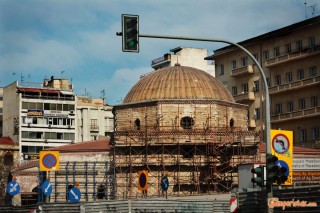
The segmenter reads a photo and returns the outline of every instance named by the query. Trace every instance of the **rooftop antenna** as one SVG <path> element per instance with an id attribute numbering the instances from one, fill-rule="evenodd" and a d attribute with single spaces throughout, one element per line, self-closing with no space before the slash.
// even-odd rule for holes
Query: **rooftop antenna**
<path id="1" fill-rule="evenodd" d="M 305 8 L 305 16 L 307 20 L 307 0 L 305 0 L 305 4 L 304 2 Z"/>
<path id="2" fill-rule="evenodd" d="M 314 15 L 320 12 L 317 11 L 317 4 L 312 4 L 314 5 L 308 6 L 311 8 L 312 12 L 312 17 L 316 16 Z"/>
<path id="3" fill-rule="evenodd" d="M 21 83 L 24 83 L 24 77 L 21 72 Z"/>
<path id="4" fill-rule="evenodd" d="M 66 70 L 65 72 L 62 68 L 62 66 L 60 66 L 61 74 L 62 77 L 62 74 L 66 72 Z"/>
<path id="5" fill-rule="evenodd" d="M 105 99 L 105 90 L 104 88 L 101 92 L 102 98 Z"/>

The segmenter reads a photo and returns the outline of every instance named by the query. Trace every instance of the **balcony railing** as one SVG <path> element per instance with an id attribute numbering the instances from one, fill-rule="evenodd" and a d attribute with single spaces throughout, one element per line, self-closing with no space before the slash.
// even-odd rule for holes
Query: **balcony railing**
<path id="1" fill-rule="evenodd" d="M 296 111 L 284 113 L 273 115 L 271 117 L 271 121 L 274 122 L 281 122 L 290 120 L 295 119 L 307 118 L 308 117 L 319 116 L 320 114 L 320 107 L 316 107 L 312 108 Z"/>
<path id="2" fill-rule="evenodd" d="M 238 95 L 234 96 L 235 101 L 240 102 L 251 101 L 255 100 L 254 92 L 247 92 L 249 93 L 245 93 Z"/>
<path id="3" fill-rule="evenodd" d="M 320 53 L 320 45 L 316 45 L 316 46 L 298 51 L 283 55 L 267 60 L 266 59 L 265 66 L 266 67 L 268 67 L 276 65 L 297 59 L 303 58 L 312 55 Z"/>
<path id="4" fill-rule="evenodd" d="M 232 72 L 231 76 L 238 76 L 242 75 L 251 74 L 253 73 L 253 67 L 252 65 L 248 65 L 246 66 L 232 70 Z"/>
<path id="5" fill-rule="evenodd" d="M 164 56 L 157 58 L 153 60 L 152 59 L 151 66 L 153 67 L 159 64 L 164 62 L 171 61 L 171 55 L 169 54 L 165 54 Z"/>
<path id="6" fill-rule="evenodd" d="M 316 76 L 316 77 L 306 79 L 293 82 L 286 84 L 281 85 L 272 87 L 269 88 L 269 93 L 271 94 L 275 94 L 280 92 L 284 92 L 289 90 L 298 89 L 302 87 L 310 86 L 316 84 L 320 83 L 320 76 Z"/>
<path id="7" fill-rule="evenodd" d="M 40 95 L 42 96 L 36 95 L 30 95 L 22 94 L 22 98 L 31 99 L 38 99 L 53 100 L 66 100 L 71 101 L 69 100 L 74 101 L 75 99 L 75 97 L 74 96 L 70 97 L 66 97 L 54 96 L 46 96 Z"/>

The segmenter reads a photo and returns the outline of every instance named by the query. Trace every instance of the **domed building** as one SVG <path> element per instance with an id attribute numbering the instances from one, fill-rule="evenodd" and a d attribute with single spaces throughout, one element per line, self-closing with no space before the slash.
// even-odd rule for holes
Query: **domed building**
<path id="1" fill-rule="evenodd" d="M 168 179 L 169 185 L 167 192 L 169 196 L 177 196 L 224 191 L 230 191 L 237 182 L 237 164 L 253 162 L 260 138 L 260 133 L 247 130 L 248 122 L 246 105 L 236 103 L 233 97 L 220 81 L 207 73 L 201 70 L 177 64 L 173 67 L 168 67 L 154 71 L 142 77 L 129 91 L 122 104 L 114 106 L 113 111 L 115 118 L 114 145 L 114 152 L 115 190 L 117 199 L 127 199 L 142 195 L 150 197 L 160 196 L 164 194 L 162 181 L 165 175 Z"/>

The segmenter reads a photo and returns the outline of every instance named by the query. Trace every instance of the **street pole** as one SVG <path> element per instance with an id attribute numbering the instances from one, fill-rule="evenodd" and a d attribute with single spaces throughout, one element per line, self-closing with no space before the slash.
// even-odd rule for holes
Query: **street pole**
<path id="1" fill-rule="evenodd" d="M 214 42 L 218 42 L 225 43 L 236 46 L 248 54 L 251 59 L 253 60 L 261 74 L 265 89 L 265 128 L 266 150 L 266 156 L 271 153 L 271 148 L 270 131 L 271 127 L 270 120 L 270 101 L 269 97 L 268 84 L 266 78 L 266 77 L 261 66 L 257 60 L 255 58 L 247 49 L 240 45 L 236 43 L 227 40 L 221 39 L 198 38 L 190 37 L 179 36 L 157 35 L 139 34 L 139 37 L 154 38 L 166 39 L 185 40 L 199 41 Z M 267 197 L 270 198 L 273 196 L 272 189 L 272 185 L 267 184 L 266 189 L 267 187 Z M 122 37 L 122 32 L 119 32 L 115 34 Z M 267 176 L 268 178 L 268 173 Z"/>

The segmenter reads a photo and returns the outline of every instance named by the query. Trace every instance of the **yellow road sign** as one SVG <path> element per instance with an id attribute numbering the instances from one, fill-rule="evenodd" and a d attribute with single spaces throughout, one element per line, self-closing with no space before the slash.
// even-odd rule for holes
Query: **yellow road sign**
<path id="1" fill-rule="evenodd" d="M 148 190 L 148 170 L 141 170 L 143 171 L 138 171 L 138 190 Z"/>
<path id="2" fill-rule="evenodd" d="M 286 167 L 288 171 L 288 180 L 283 184 L 281 185 L 292 185 L 292 178 L 293 174 L 292 169 L 293 149 L 293 131 L 281 130 L 271 130 L 271 149 L 272 155 L 278 156 L 278 160 L 276 164 L 282 167 Z"/>
<path id="3" fill-rule="evenodd" d="M 39 157 L 40 162 L 39 163 L 40 167 L 40 171 L 58 171 L 59 169 L 59 151 L 40 151 L 40 159 Z"/>

